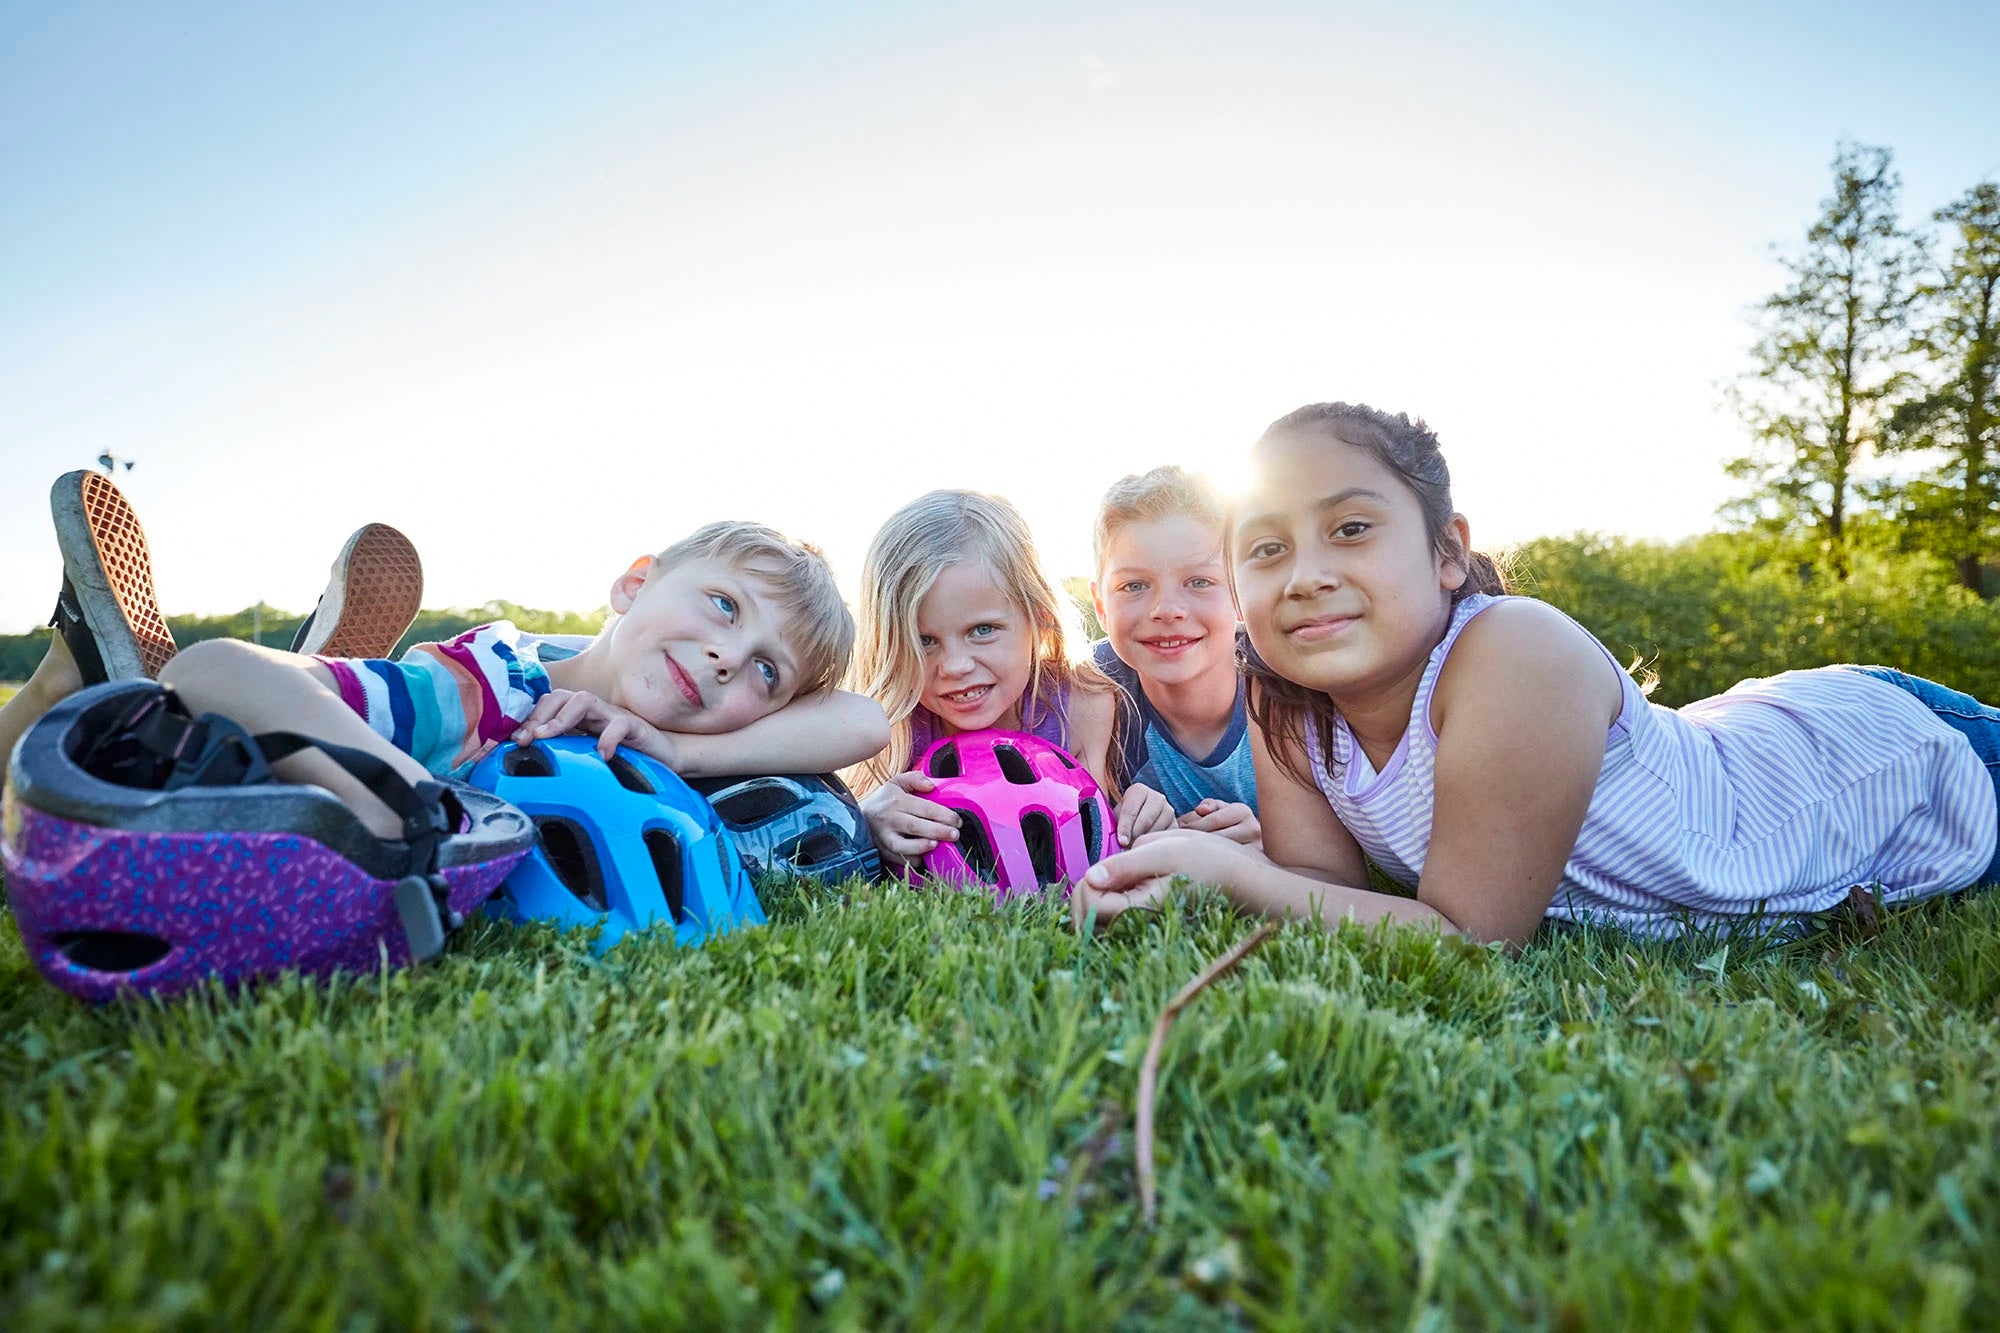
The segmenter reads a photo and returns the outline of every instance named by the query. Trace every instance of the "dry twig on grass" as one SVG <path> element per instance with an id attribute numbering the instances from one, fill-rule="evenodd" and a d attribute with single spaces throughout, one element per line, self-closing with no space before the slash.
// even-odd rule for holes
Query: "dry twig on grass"
<path id="1" fill-rule="evenodd" d="M 1229 972 L 1276 931 L 1280 923 L 1270 920 L 1210 964 L 1167 1003 L 1158 1016 L 1140 1071 L 1136 1112 L 1135 1153 L 1143 1220 L 1148 1228 L 1154 1224 L 1156 1212 L 1156 1172 L 1154 1162 L 1154 1111 L 1159 1067 L 1167 1033 L 1180 1010 L 1217 979 Z"/>

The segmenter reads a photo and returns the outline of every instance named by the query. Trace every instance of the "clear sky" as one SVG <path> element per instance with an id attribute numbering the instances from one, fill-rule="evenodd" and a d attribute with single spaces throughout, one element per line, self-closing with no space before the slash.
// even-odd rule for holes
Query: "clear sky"
<path id="1" fill-rule="evenodd" d="M 344 534 L 371 518 L 403 526 L 425 552 L 431 606 L 509 600 L 562 610 L 597 606 L 623 564 L 711 517 L 758 517 L 825 545 L 851 590 L 868 537 L 891 509 L 933 485 L 996 489 L 1024 509 L 1058 573 L 1086 573 L 1094 499 L 1118 475 L 1173 460 L 1223 475 L 1266 422 L 1304 402 L 1339 397 L 1424 415 L 1440 430 L 1476 540 L 1488 545 L 1580 529 L 1669 537 L 1709 528 L 1740 433 L 1716 402 L 1751 340 L 1744 312 L 1781 281 L 1770 251 L 1803 235 L 1840 135 L 1894 147 L 1914 218 L 2000 170 L 2000 103 L 1991 95 L 2000 21 L 1990 3 L 1625 5 L 1337 4 L 1256 15 L 1237 5 L 53 4 L 0 0 L 0 633 L 45 620 L 59 579 L 46 484 L 106 451 L 138 461 L 121 479 L 146 522 L 168 612 L 308 607 Z"/>

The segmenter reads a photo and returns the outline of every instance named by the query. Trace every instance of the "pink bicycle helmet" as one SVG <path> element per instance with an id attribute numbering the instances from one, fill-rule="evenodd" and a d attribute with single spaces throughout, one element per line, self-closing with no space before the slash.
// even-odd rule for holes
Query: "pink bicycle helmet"
<path id="1" fill-rule="evenodd" d="M 989 730 L 944 737 L 928 747 L 913 766 L 938 781 L 926 798 L 960 813 L 960 840 L 941 844 L 907 872 L 913 881 L 922 873 L 961 886 L 984 884 L 996 888 L 1001 897 L 1032 894 L 1058 884 L 1071 885 L 1110 850 L 1115 831 L 1108 804 L 1092 776 L 1075 758 L 1051 742 L 1020 732 Z"/>

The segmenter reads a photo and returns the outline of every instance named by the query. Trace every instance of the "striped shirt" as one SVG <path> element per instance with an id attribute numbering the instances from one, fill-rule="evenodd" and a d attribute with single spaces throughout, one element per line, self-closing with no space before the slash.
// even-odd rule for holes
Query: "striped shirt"
<path id="1" fill-rule="evenodd" d="M 415 758 L 435 775 L 461 777 L 494 745 L 505 741 L 551 686 L 532 640 L 524 637 L 511 622 L 501 621 L 473 628 L 446 642 L 414 644 L 400 660 L 315 658 L 332 673 L 341 700 L 392 745 Z"/>
<path id="2" fill-rule="evenodd" d="M 1673 710 L 1650 704 L 1621 669 L 1622 707 L 1607 736 L 1603 764 L 1582 828 L 1546 915 L 1571 921 L 1609 923 L 1648 936 L 1671 935 L 1691 925 L 1726 924 L 1762 913 L 1781 918 L 1828 909 L 1859 885 L 1879 890 L 1886 902 L 1908 902 L 1966 888 L 1992 860 L 2000 830 L 1994 786 L 1969 742 L 1909 693 L 1880 679 L 1837 668 L 1820 668 L 1742 682 L 1724 694 Z M 1338 718 L 1328 756 L 1309 724 L 1305 748 L 1317 785 L 1365 852 L 1393 877 L 1413 886 L 1422 872 L 1434 814 L 1436 742 L 1429 709 L 1437 678 L 1460 632 L 1497 598 L 1477 594 L 1462 599 L 1422 675 L 1406 733 L 1379 774 Z"/>

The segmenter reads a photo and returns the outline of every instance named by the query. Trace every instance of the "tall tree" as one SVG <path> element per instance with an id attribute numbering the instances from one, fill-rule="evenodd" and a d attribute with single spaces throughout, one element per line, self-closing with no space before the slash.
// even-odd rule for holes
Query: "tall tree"
<path id="1" fill-rule="evenodd" d="M 2000 184 L 1985 181 L 1933 215 L 1946 233 L 1941 258 L 1918 290 L 1919 303 L 1912 348 L 1933 369 L 1928 392 L 1897 407 L 1886 442 L 1893 448 L 1936 450 L 1943 460 L 1935 473 L 1910 487 L 1904 511 L 1922 524 L 1924 538 L 1933 551 L 1953 559 L 1960 583 L 1984 595 L 1983 567 L 1986 556 L 2000 546 L 2000 380 Z"/>
<path id="2" fill-rule="evenodd" d="M 1753 438 L 1752 452 L 1726 465 L 1730 475 L 1751 483 L 1751 493 L 1733 508 L 1818 537 L 1837 575 L 1846 576 L 1846 533 L 1858 462 L 1878 444 L 1895 398 L 1909 381 L 1903 362 L 1919 247 L 1897 218 L 1900 184 L 1889 149 L 1842 141 L 1832 162 L 1834 185 L 1798 254 L 1781 260 L 1792 281 L 1760 305 L 1753 370 L 1731 390 L 1731 398 Z"/>

